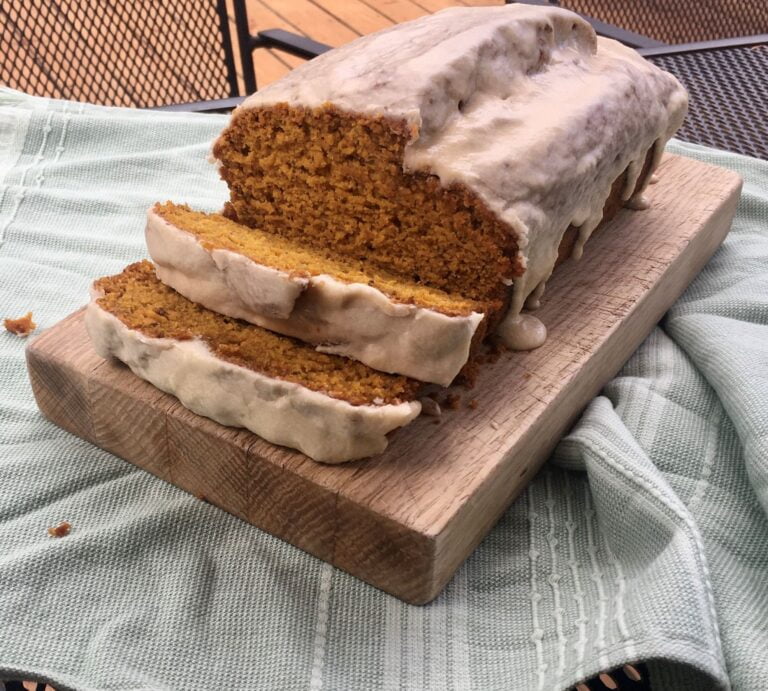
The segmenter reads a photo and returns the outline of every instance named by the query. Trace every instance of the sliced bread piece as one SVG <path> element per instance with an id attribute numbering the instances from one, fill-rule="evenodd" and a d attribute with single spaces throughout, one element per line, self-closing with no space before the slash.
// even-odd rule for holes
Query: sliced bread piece
<path id="1" fill-rule="evenodd" d="M 128 365 L 135 374 L 174 396 L 188 409 L 226 425 L 244 427 L 271 442 L 295 448 L 318 461 L 337 463 L 377 454 L 387 448 L 387 433 L 412 421 L 422 409 L 415 397 L 420 384 L 405 377 L 380 373 L 352 360 L 319 352 L 304 343 L 216 313 L 188 300 L 158 280 L 152 263 L 145 261 L 128 266 L 121 274 L 99 279 L 94 284 L 94 297 L 86 312 L 86 327 L 98 353 L 104 357 L 115 357 Z"/>

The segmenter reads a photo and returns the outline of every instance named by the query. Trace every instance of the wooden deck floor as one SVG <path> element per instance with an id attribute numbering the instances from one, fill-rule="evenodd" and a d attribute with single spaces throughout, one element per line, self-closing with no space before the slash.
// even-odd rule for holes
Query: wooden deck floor
<path id="1" fill-rule="evenodd" d="M 363 35 L 452 6 L 501 5 L 504 0 L 247 0 L 250 32 L 272 28 L 281 28 L 336 47 Z M 257 81 L 260 87 L 264 86 L 279 78 L 303 61 L 287 54 L 272 50 L 260 49 L 254 53 Z"/>

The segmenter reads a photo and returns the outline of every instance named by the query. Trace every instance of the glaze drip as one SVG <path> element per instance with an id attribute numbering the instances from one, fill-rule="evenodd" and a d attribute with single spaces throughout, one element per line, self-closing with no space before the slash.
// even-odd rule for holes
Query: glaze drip
<path id="1" fill-rule="evenodd" d="M 514 315 L 510 313 L 501 323 L 497 333 L 506 347 L 515 351 L 526 351 L 540 347 L 546 341 L 547 331 L 546 327 L 541 320 L 532 315 L 525 313 Z"/>
<path id="2" fill-rule="evenodd" d="M 635 210 L 644 210 L 650 208 L 650 201 L 645 195 L 639 194 L 634 194 L 625 204 L 626 207 Z"/>
<path id="3" fill-rule="evenodd" d="M 527 297 L 524 304 L 525 309 L 532 310 L 540 309 L 541 304 L 540 300 L 544 293 L 546 286 L 546 282 L 542 281 Z"/>

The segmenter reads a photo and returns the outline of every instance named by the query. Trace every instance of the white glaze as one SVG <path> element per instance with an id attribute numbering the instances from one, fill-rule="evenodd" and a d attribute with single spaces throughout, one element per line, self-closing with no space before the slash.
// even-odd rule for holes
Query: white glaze
<path id="1" fill-rule="evenodd" d="M 525 351 L 537 348 L 545 343 L 547 335 L 547 330 L 543 322 L 536 317 L 526 313 L 515 314 L 509 313 L 499 326 L 497 332 L 503 343 L 507 348 L 517 351 Z"/>
<path id="2" fill-rule="evenodd" d="M 415 134 L 405 150 L 404 170 L 435 173 L 445 186 L 459 182 L 474 192 L 515 233 L 525 274 L 515 281 L 511 313 L 518 314 L 528 296 L 552 274 L 561 238 L 570 224 L 579 228 L 576 255 L 599 223 L 612 183 L 627 169 L 628 175 L 621 199 L 629 200 L 639 179 L 646 153 L 653 146 L 653 168 L 658 164 L 665 143 L 681 124 L 687 108 L 687 95 L 677 80 L 615 41 L 596 37 L 589 24 L 567 10 L 514 4 L 505 7 L 453 8 L 358 39 L 313 60 L 248 98 L 241 110 L 284 103 L 300 107 L 319 107 L 329 102 L 346 111 L 381 115 L 407 121 Z M 499 277 L 506 285 L 511 277 Z"/>
<path id="3" fill-rule="evenodd" d="M 546 286 L 546 282 L 542 281 L 527 297 L 524 304 L 524 308 L 530 310 L 535 310 L 540 308 L 541 304 L 541 297 L 543 296 Z"/>
<path id="4" fill-rule="evenodd" d="M 644 210 L 650 208 L 650 202 L 649 198 L 644 195 L 640 194 L 634 194 L 630 199 L 625 202 L 625 207 L 635 210 Z"/>
<path id="5" fill-rule="evenodd" d="M 150 209 L 147 219 L 146 242 L 159 279 L 189 299 L 219 313 L 245 320 L 256 325 L 318 345 L 318 350 L 350 357 L 380 371 L 403 374 L 422 381 L 448 386 L 467 362 L 473 336 L 484 315 L 474 312 L 466 316 L 448 316 L 430 309 L 396 302 L 375 288 L 363 284 L 342 282 L 328 275 L 298 277 L 257 263 L 244 255 L 225 249 L 206 249 L 193 234 L 169 223 Z"/>
<path id="6" fill-rule="evenodd" d="M 104 358 L 114 357 L 127 364 L 134 373 L 160 389 L 177 397 L 182 404 L 194 412 L 228 426 L 245 427 L 270 442 L 298 449 L 315 460 L 330 463 L 339 463 L 381 453 L 387 446 L 387 433 L 412 421 L 420 412 L 421 404 L 415 401 L 398 404 L 356 406 L 309 389 L 298 384 L 275 379 L 217 358 L 202 341 L 180 341 L 163 338 L 152 338 L 129 328 L 115 316 L 98 306 L 95 295 L 86 311 L 85 323 L 96 352 Z"/>
<path id="7" fill-rule="evenodd" d="M 431 397 L 425 396 L 420 399 L 422 407 L 422 414 L 424 415 L 436 417 L 441 417 L 442 413 L 441 407 L 437 401 Z"/>

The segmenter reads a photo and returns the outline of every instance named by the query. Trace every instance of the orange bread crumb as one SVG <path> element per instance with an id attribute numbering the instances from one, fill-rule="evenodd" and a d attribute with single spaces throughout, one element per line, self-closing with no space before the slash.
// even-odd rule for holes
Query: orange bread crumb
<path id="1" fill-rule="evenodd" d="M 69 535 L 71 528 L 71 524 L 66 521 L 61 521 L 57 526 L 48 528 L 47 531 L 50 537 L 60 538 Z"/>
<path id="2" fill-rule="evenodd" d="M 446 408 L 453 410 L 459 409 L 461 401 L 461 396 L 458 394 L 451 393 L 446 396 L 444 403 Z"/>
<path id="3" fill-rule="evenodd" d="M 26 337 L 33 331 L 36 329 L 37 325 L 32 319 L 32 312 L 28 312 L 25 316 L 16 319 L 8 318 L 4 319 L 4 326 L 7 331 L 22 337 Z"/>

